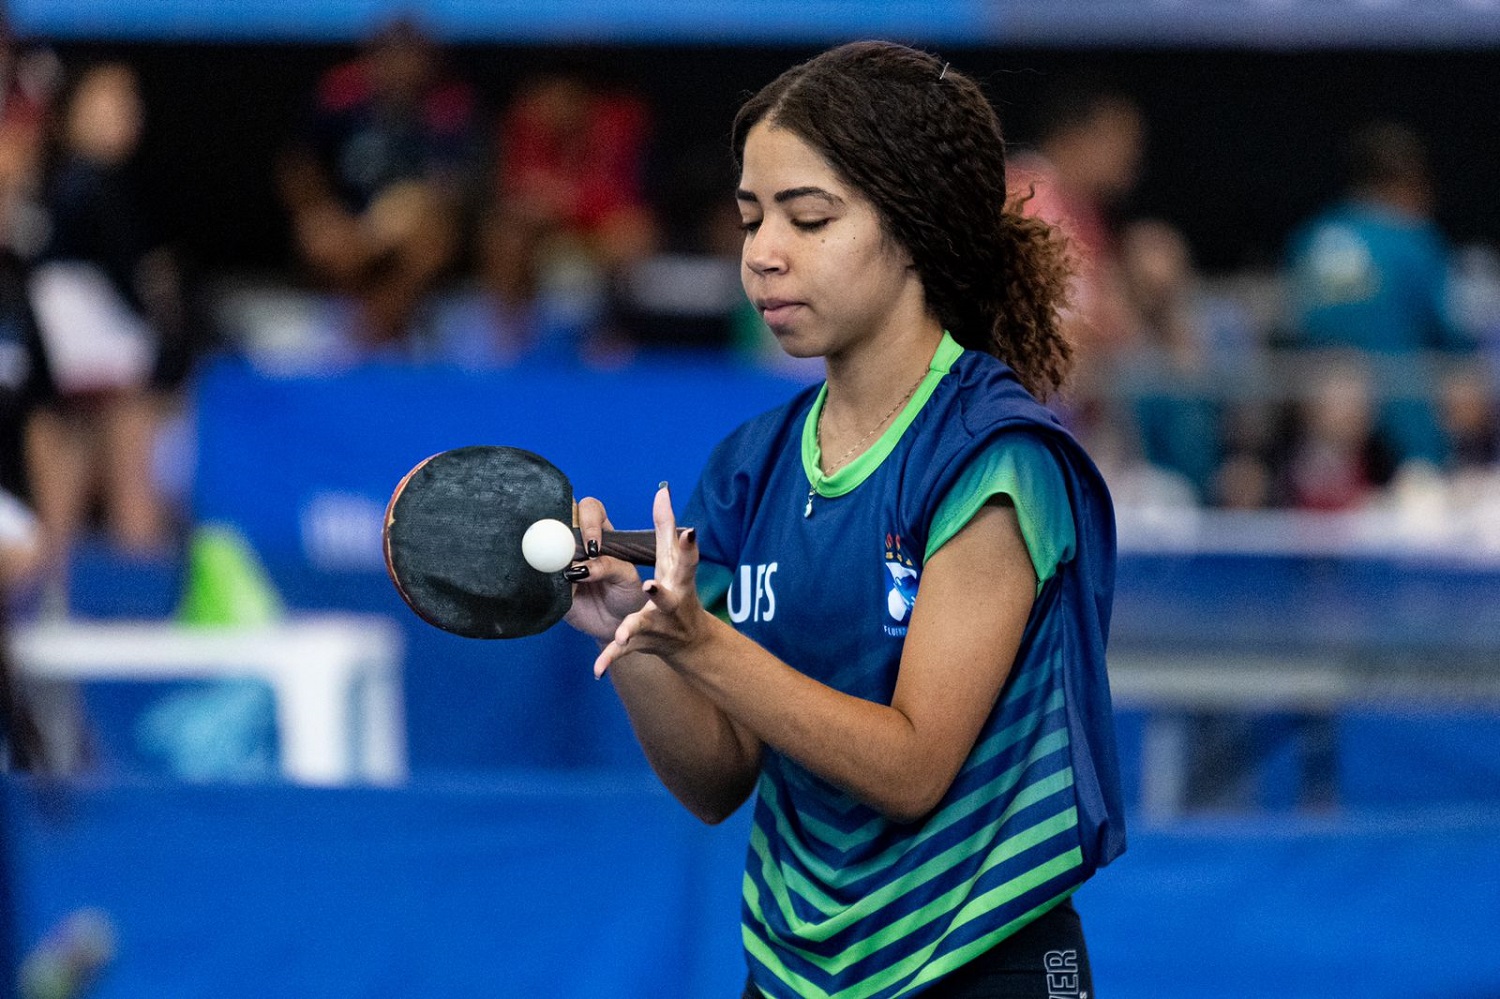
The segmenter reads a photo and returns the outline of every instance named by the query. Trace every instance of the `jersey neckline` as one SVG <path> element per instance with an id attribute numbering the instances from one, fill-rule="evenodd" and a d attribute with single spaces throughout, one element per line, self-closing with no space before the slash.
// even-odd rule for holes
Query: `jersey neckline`
<path id="1" fill-rule="evenodd" d="M 801 441 L 802 464 L 810 486 L 820 497 L 831 498 L 847 494 L 868 478 L 890 454 L 964 349 L 945 330 L 924 377 L 909 401 L 889 427 L 862 453 L 831 475 L 824 475 L 821 470 L 821 453 L 817 438 L 817 424 L 826 399 L 827 387 L 826 380 L 820 387 L 804 422 Z"/>

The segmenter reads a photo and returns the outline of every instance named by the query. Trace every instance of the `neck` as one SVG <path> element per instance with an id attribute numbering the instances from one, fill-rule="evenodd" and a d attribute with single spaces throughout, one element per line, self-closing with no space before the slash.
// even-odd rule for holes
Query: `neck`
<path id="1" fill-rule="evenodd" d="M 1405 218 L 1416 220 L 1424 219 L 1430 212 L 1430 200 L 1423 192 L 1406 185 L 1393 184 L 1386 186 L 1373 186 L 1362 189 L 1356 193 L 1356 198 L 1367 204 Z"/>
<path id="2" fill-rule="evenodd" d="M 824 405 L 828 418 L 852 424 L 867 423 L 878 418 L 927 371 L 942 336 L 942 327 L 934 320 L 921 324 L 915 331 L 908 329 L 900 335 L 872 339 L 860 344 L 858 348 L 825 357 L 827 393 Z"/>
<path id="3" fill-rule="evenodd" d="M 895 421 L 927 373 L 942 332 L 939 328 L 933 337 L 913 337 L 902 341 L 903 350 L 883 355 L 870 355 L 881 363 L 856 364 L 837 356 L 828 357 L 827 391 L 816 429 L 822 473 L 833 475 L 865 449 Z"/>

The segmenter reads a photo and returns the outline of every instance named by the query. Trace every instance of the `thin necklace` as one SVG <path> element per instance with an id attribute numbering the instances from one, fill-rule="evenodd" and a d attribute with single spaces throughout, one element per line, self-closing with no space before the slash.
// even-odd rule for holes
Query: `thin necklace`
<path id="1" fill-rule="evenodd" d="M 883 417 L 832 463 L 822 462 L 821 474 L 826 477 L 843 467 L 846 461 L 856 454 L 867 441 L 886 426 L 889 421 L 905 406 L 925 379 L 928 372 L 924 370 L 917 380 L 896 404 Z M 821 457 L 822 441 L 822 425 L 827 406 L 826 394 L 824 404 L 820 409 L 815 429 L 815 434 Z M 811 516 L 816 487 L 812 486 L 809 490 L 804 516 Z"/>

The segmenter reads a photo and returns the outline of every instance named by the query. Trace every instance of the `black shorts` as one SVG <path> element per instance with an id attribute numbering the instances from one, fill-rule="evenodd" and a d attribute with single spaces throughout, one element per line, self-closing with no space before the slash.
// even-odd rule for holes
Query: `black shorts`
<path id="1" fill-rule="evenodd" d="M 1092 999 L 1094 993 L 1089 962 L 1079 916 L 1068 899 L 920 994 L 925 999 Z M 763 999 L 762 994 L 749 982 L 741 999 Z"/>

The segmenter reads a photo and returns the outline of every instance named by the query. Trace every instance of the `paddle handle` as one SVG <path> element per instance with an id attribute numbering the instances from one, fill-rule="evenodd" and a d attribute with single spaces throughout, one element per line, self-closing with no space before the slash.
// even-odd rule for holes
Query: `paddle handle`
<path id="1" fill-rule="evenodd" d="M 614 557 L 641 566 L 654 566 L 656 561 L 656 544 L 655 531 L 649 530 L 614 531 L 602 531 L 599 555 Z M 575 527 L 573 531 L 578 543 L 576 558 L 581 559 L 585 558 L 580 531 Z"/>

